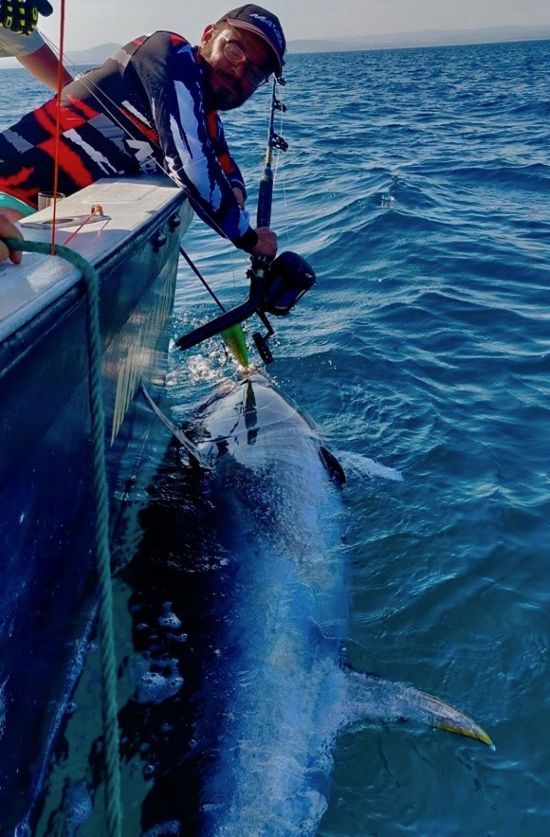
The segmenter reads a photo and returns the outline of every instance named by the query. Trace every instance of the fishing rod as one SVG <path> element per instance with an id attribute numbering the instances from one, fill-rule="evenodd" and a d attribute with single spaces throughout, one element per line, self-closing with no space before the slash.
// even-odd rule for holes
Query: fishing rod
<path id="1" fill-rule="evenodd" d="M 274 180 L 272 164 L 273 150 L 277 148 L 284 152 L 288 149 L 288 144 L 281 135 L 277 134 L 274 129 L 275 110 L 286 111 L 286 106 L 276 96 L 276 87 L 277 79 L 274 78 L 273 82 L 264 168 L 260 179 L 257 212 L 257 227 L 270 227 L 273 195 L 273 184 Z M 253 332 L 253 339 L 261 358 L 266 364 L 272 362 L 273 357 L 267 342 L 274 331 L 264 311 L 259 308 L 255 311 L 267 329 L 265 336 L 258 332 Z M 266 284 L 272 260 L 265 257 L 252 257 L 250 274 L 251 285 L 254 280 Z"/>
<path id="2" fill-rule="evenodd" d="M 262 359 L 266 364 L 272 361 L 273 357 L 267 341 L 275 332 L 267 317 L 267 313 L 279 316 L 285 316 L 315 282 L 315 274 L 310 265 L 299 255 L 289 251 L 281 254 L 274 260 L 260 256 L 251 256 L 251 265 L 246 274 L 250 282 L 248 298 L 241 304 L 177 339 L 175 344 L 182 350 L 188 349 L 240 323 L 256 314 L 267 329 L 264 335 L 259 332 L 253 333 L 253 339 Z M 257 227 L 270 227 L 273 192 L 273 178 L 272 161 L 274 149 L 286 151 L 289 145 L 274 129 L 275 110 L 283 112 L 287 109 L 276 96 L 277 83 L 284 84 L 284 80 L 280 78 L 273 81 L 265 161 L 260 181 L 257 212 Z"/>

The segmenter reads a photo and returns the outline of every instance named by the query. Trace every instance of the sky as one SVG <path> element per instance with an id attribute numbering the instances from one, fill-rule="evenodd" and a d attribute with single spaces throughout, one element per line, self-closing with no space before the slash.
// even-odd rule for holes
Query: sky
<path id="1" fill-rule="evenodd" d="M 550 25 L 550 4 L 545 0 L 265 0 L 268 8 L 280 17 L 288 40 L 386 34 L 441 29 L 482 28 L 507 25 Z M 109 42 L 124 43 L 136 36 L 160 29 L 169 29 L 180 33 L 193 42 L 197 42 L 205 25 L 216 20 L 237 4 L 240 0 L 198 0 L 194 2 L 182 0 L 86 0 L 65 0 L 65 50 L 79 50 Z M 55 10 L 52 18 L 41 18 L 40 29 L 55 43 L 59 43 L 61 0 L 50 0 Z"/>

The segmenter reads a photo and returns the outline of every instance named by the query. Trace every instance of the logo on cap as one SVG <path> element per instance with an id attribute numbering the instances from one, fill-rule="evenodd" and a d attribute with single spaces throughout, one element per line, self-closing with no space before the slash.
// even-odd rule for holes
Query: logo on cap
<path id="1" fill-rule="evenodd" d="M 271 20 L 263 16 L 256 13 L 251 13 L 249 18 L 255 18 L 259 20 L 265 26 L 270 28 L 271 32 L 275 37 L 278 44 L 280 50 L 283 52 L 285 47 L 281 32 L 279 27 Z"/>

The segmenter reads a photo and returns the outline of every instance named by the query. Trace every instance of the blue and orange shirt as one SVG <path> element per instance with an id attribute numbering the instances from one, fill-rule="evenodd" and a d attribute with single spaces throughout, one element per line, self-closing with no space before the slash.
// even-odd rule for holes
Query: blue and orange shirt
<path id="1" fill-rule="evenodd" d="M 144 171 L 163 172 L 186 191 L 195 210 L 207 223 L 239 247 L 250 251 L 258 239 L 251 226 L 248 213 L 239 206 L 231 188 L 238 185 L 246 195 L 243 178 L 227 147 L 221 121 L 217 113 L 206 109 L 203 69 L 195 48 L 180 35 L 161 31 L 133 40 L 98 68 L 85 73 L 64 88 L 59 116 L 55 98 L 49 101 L 0 134 L 0 190 L 32 204 L 36 203 L 38 191 L 52 189 L 55 148 L 59 141 L 58 190 L 68 195 L 103 177 L 134 175 Z M 58 117 L 61 132 L 56 140 Z"/>

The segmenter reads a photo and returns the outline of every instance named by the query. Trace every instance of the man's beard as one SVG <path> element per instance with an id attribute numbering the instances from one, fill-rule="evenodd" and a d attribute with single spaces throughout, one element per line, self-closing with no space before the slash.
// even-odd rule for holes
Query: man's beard
<path id="1" fill-rule="evenodd" d="M 229 74 L 219 70 L 213 71 L 207 63 L 205 67 L 206 85 L 206 97 L 210 108 L 223 111 L 234 109 L 242 105 L 250 96 L 252 92 L 247 86 L 246 90 L 239 81 Z"/>

